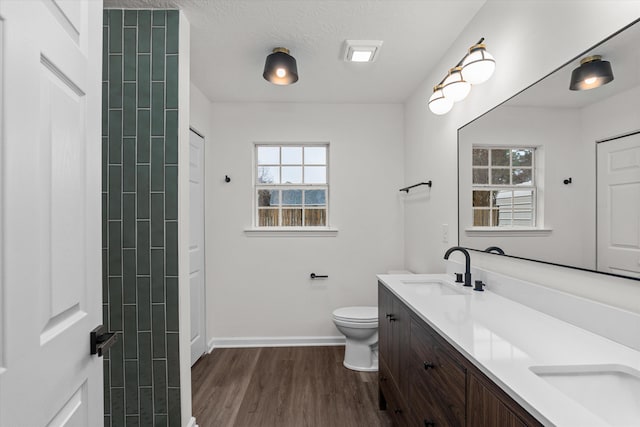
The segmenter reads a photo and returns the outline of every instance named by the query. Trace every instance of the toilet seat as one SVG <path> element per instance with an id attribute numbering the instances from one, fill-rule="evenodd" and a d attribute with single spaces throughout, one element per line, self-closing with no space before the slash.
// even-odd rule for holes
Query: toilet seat
<path id="1" fill-rule="evenodd" d="M 378 320 L 378 307 L 374 306 L 358 306 L 354 307 L 345 307 L 339 308 L 333 311 L 333 319 L 345 322 L 363 324 L 369 324 L 373 323 L 377 324 Z"/>

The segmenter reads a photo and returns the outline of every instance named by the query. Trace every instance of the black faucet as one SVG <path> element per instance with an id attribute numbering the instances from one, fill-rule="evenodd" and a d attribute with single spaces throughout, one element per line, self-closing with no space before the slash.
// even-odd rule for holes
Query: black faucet
<path id="1" fill-rule="evenodd" d="M 471 283 L 470 261 L 470 257 L 469 253 L 464 247 L 455 246 L 448 249 L 444 255 L 444 259 L 449 259 L 450 254 L 455 251 L 459 251 L 463 253 L 465 257 L 465 267 L 464 282 L 464 286 L 468 286 L 468 287 L 472 286 Z"/>
<path id="2" fill-rule="evenodd" d="M 505 252 L 500 248 L 496 246 L 491 246 L 487 248 L 483 251 L 489 253 L 494 252 L 501 255 L 505 255 Z"/>

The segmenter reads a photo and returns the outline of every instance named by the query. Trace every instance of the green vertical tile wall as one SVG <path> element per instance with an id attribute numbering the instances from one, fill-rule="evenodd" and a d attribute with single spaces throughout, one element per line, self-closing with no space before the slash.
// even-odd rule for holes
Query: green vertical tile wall
<path id="1" fill-rule="evenodd" d="M 178 129 L 178 10 L 104 10 L 103 45 L 102 179 L 103 251 L 103 316 L 105 325 L 118 335 L 118 341 L 104 360 L 104 375 L 105 427 L 180 426 L 180 378 L 179 374 L 177 221 L 178 191 L 177 175 Z"/>

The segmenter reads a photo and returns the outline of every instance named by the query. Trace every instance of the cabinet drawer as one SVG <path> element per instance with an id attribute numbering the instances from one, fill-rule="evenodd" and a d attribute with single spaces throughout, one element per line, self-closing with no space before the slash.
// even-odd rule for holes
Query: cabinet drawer
<path id="1" fill-rule="evenodd" d="M 383 359 L 379 359 L 379 387 L 386 403 L 386 409 L 393 422 L 393 425 L 398 427 L 409 426 L 410 422 L 408 406 L 404 402 L 399 392 L 387 366 Z"/>
<path id="2" fill-rule="evenodd" d="M 411 350 L 420 357 L 427 359 L 433 359 L 439 363 L 448 362 L 464 371 L 463 364 L 463 360 L 458 355 L 457 351 L 448 343 L 441 338 L 436 332 L 432 332 L 427 325 L 423 325 L 421 320 L 411 318 L 410 341 Z"/>
<path id="3" fill-rule="evenodd" d="M 411 359 L 408 375 L 410 379 L 409 394 L 409 402 L 415 418 L 425 425 L 440 426 L 464 426 L 465 422 L 466 380 L 466 370 L 454 360 L 442 346 L 437 338 L 416 322 L 412 320 L 411 331 Z"/>
<path id="4" fill-rule="evenodd" d="M 423 326 L 419 324 L 416 320 L 412 319 L 411 323 L 410 340 L 410 347 L 414 366 L 425 378 L 432 379 L 448 389 L 453 388 L 458 389 L 464 395 L 466 376 L 466 369 L 457 360 L 450 351 L 444 347 L 449 345 L 436 337 Z"/>
<path id="5" fill-rule="evenodd" d="M 437 381 L 433 381 L 424 377 L 423 375 L 417 375 L 412 377 L 409 389 L 409 400 L 414 419 L 419 420 L 420 425 L 436 427 L 463 427 L 465 424 L 465 402 L 464 387 L 461 393 L 450 390 L 443 386 Z"/>
<path id="6" fill-rule="evenodd" d="M 467 402 L 467 410 L 468 416 L 467 427 L 482 427 L 486 426 L 513 427 L 542 427 L 542 425 L 518 404 L 514 401 L 502 390 L 482 374 L 478 373 L 470 373 L 468 376 L 469 390 Z"/>

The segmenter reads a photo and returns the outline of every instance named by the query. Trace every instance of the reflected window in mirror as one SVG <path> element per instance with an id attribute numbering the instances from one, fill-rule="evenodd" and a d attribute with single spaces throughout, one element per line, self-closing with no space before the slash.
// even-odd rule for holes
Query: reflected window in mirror
<path id="1" fill-rule="evenodd" d="M 510 256 L 626 277 L 640 280 L 640 234 L 638 228 L 640 213 L 640 117 L 640 18 L 594 47 L 587 46 L 555 71 L 458 130 L 458 245 L 481 251 L 490 246 L 499 246 Z M 494 187 L 496 181 L 509 179 L 513 182 L 513 170 L 492 174 L 494 167 L 487 152 L 473 152 L 475 148 L 503 148 L 508 147 L 534 147 L 532 171 L 535 184 L 533 226 L 500 226 L 499 191 L 510 190 Z M 611 62 L 616 79 L 593 90 L 572 91 L 567 87 L 572 74 L 583 58 L 598 55 Z M 613 178 L 613 173 L 620 165 L 625 177 L 624 185 Z M 486 192 L 473 196 L 473 190 Z M 475 208 L 483 211 L 473 217 Z M 511 197 L 514 206 L 516 196 Z"/>
<path id="2" fill-rule="evenodd" d="M 493 147 L 474 145 L 472 149 L 472 197 L 473 227 L 535 227 L 537 210 L 536 198 L 537 192 L 535 173 L 535 147 Z"/>

